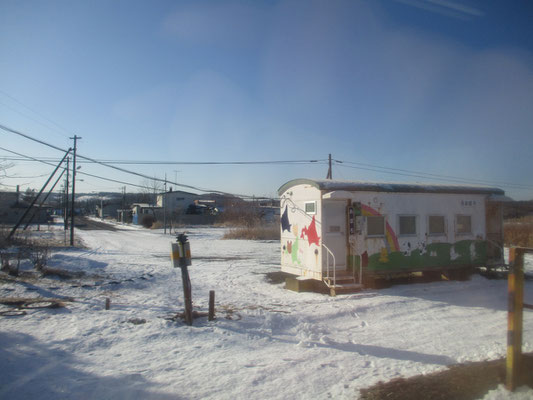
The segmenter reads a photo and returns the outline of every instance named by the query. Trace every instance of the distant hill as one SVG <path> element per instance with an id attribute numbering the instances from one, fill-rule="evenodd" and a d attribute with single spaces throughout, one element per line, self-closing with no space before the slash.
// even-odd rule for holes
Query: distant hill
<path id="1" fill-rule="evenodd" d="M 528 201 L 520 201 L 504 202 L 504 207 L 503 211 L 504 215 L 504 219 L 519 218 L 524 216 L 533 215 L 533 199 Z"/>

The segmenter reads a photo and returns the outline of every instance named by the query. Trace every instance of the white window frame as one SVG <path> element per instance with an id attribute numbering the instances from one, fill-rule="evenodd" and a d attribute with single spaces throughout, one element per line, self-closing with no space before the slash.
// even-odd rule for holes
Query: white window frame
<path id="1" fill-rule="evenodd" d="M 366 237 L 371 238 L 381 238 L 386 236 L 386 222 L 387 220 L 385 215 L 372 215 L 370 216 L 366 216 Z M 368 226 L 369 226 L 368 222 L 368 218 L 383 218 L 383 233 L 381 234 L 369 234 L 368 231 Z"/>
<path id="2" fill-rule="evenodd" d="M 413 237 L 414 236 L 418 236 L 418 230 L 419 232 L 418 225 L 418 216 L 414 214 L 401 214 L 399 215 L 398 216 L 398 235 L 406 237 L 409 236 Z M 415 219 L 415 232 L 413 233 L 402 233 L 401 230 L 401 224 L 400 219 L 403 217 L 414 217 Z"/>
<path id="3" fill-rule="evenodd" d="M 455 217 L 455 234 L 458 235 L 471 235 L 472 233 L 472 215 L 468 214 L 456 214 Z M 470 219 L 470 231 L 468 232 L 459 232 L 458 229 L 458 220 L 457 222 L 458 217 L 469 217 Z"/>
<path id="4" fill-rule="evenodd" d="M 431 214 L 427 216 L 427 232 L 429 236 L 445 236 L 447 233 L 447 220 L 445 215 L 437 214 Z M 430 218 L 433 217 L 442 217 L 444 220 L 444 231 L 442 232 L 433 232 L 435 233 L 430 232 Z"/>
<path id="5" fill-rule="evenodd" d="M 311 215 L 316 215 L 317 211 L 317 201 L 306 201 L 308 202 L 304 202 L 304 210 L 306 214 Z M 314 211 L 307 211 L 307 205 L 309 204 L 313 204 Z"/>

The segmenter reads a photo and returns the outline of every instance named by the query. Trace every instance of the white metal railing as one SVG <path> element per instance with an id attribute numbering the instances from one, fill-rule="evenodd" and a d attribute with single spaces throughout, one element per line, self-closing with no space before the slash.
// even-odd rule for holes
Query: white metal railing
<path id="1" fill-rule="evenodd" d="M 322 242 L 322 248 L 323 246 L 327 253 L 326 260 L 326 279 L 331 279 L 330 270 L 330 254 L 333 261 L 333 286 L 336 286 L 336 264 L 335 257 L 332 251 Z M 359 272 L 358 283 L 362 285 L 362 255 L 358 254 L 359 260 Z M 352 250 L 351 255 L 356 256 L 355 251 L 353 244 L 349 244 Z M 354 264 L 353 269 L 353 277 L 356 281 L 356 269 Z"/>
<path id="2" fill-rule="evenodd" d="M 332 251 L 323 243 L 322 242 L 322 247 L 326 248 L 327 253 L 326 260 L 327 269 L 326 274 L 327 279 L 330 279 L 330 275 L 329 266 L 330 266 L 329 261 L 329 256 L 330 254 L 333 260 L 333 284 L 335 287 L 336 283 L 336 266 L 335 257 Z"/>

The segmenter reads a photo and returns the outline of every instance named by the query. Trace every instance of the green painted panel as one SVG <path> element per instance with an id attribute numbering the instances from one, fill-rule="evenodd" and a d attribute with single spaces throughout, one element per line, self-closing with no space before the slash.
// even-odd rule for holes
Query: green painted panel
<path id="1" fill-rule="evenodd" d="M 417 249 L 412 251 L 408 254 L 401 252 L 394 252 L 383 254 L 384 251 L 370 255 L 368 259 L 368 269 L 376 271 L 392 271 L 411 270 L 421 268 L 441 267 L 453 265 L 480 264 L 486 262 L 487 246 L 486 241 L 464 240 L 454 244 L 448 243 L 434 243 L 430 244 L 422 251 Z M 359 260 L 356 256 L 349 265 L 359 265 Z"/>
<path id="2" fill-rule="evenodd" d="M 476 254 L 473 260 L 474 264 L 482 264 L 486 262 L 487 260 L 487 243 L 488 242 L 479 240 L 480 241 L 475 241 L 475 248 Z"/>

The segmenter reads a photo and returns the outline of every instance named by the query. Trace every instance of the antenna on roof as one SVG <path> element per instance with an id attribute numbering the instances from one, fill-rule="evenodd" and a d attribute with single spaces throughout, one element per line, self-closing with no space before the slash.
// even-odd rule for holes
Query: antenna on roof
<path id="1" fill-rule="evenodd" d="M 329 166 L 327 175 L 326 179 L 332 179 L 332 157 L 330 153 L 329 156 Z"/>

